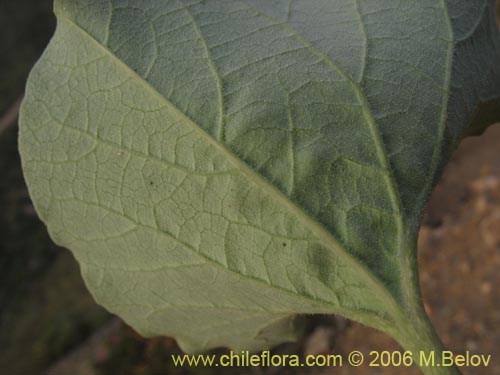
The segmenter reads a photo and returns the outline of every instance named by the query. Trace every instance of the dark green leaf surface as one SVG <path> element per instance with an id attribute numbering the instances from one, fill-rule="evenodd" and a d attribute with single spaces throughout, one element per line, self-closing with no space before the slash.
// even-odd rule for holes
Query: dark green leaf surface
<path id="1" fill-rule="evenodd" d="M 493 119 L 500 106 L 500 37 L 494 20 L 494 1 L 273 0 L 139 1 L 59 0 L 54 7 L 59 20 L 56 34 L 31 75 L 22 111 L 20 144 L 25 174 L 36 208 L 55 241 L 71 249 L 81 264 L 83 275 L 97 301 L 126 320 L 143 335 L 174 335 L 185 350 L 194 351 L 219 346 L 255 350 L 294 338 L 296 313 L 339 313 L 397 336 L 403 317 L 409 318 L 417 304 L 415 246 L 421 212 L 442 167 L 462 136 L 478 132 Z"/>

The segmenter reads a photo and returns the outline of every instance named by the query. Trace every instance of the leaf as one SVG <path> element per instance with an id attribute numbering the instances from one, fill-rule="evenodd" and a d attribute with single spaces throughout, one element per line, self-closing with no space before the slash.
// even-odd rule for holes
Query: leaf
<path id="1" fill-rule="evenodd" d="M 404 345 L 431 340 L 423 325 L 416 267 L 416 238 L 423 208 L 443 166 L 463 135 L 477 133 L 500 114 L 500 41 L 493 1 L 287 0 L 126 1 L 88 0 L 59 0 L 54 4 L 59 26 L 51 42 L 30 76 L 21 116 L 20 143 L 24 172 L 36 209 L 56 242 L 70 248 L 80 263 L 85 281 L 98 302 L 127 321 L 143 335 L 173 335 L 186 351 L 199 351 L 218 346 L 257 351 L 294 338 L 299 327 L 294 315 L 306 313 L 338 313 L 389 333 Z"/>

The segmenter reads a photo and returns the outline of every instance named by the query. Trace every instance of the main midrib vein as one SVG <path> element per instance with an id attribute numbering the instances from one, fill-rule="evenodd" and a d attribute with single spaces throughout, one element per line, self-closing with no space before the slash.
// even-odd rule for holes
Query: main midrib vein
<path id="1" fill-rule="evenodd" d="M 279 21 L 244 2 L 246 6 L 252 9 L 258 14 L 286 30 L 292 32 L 296 39 L 307 47 L 314 54 L 320 58 L 329 65 L 343 77 L 351 86 L 361 102 L 362 112 L 369 126 L 375 146 L 378 158 L 385 170 L 388 179 L 387 183 L 389 194 L 397 211 L 396 220 L 399 246 L 398 250 L 401 280 L 403 281 L 403 288 L 399 290 L 405 298 L 406 293 L 405 289 L 409 289 L 413 290 L 413 285 L 407 285 L 408 282 L 412 283 L 413 281 L 407 279 L 407 274 L 411 272 L 405 268 L 410 264 L 405 260 L 413 255 L 410 253 L 416 250 L 412 248 L 405 248 L 406 224 L 403 206 L 393 171 L 392 170 L 382 138 L 376 122 L 369 109 L 367 98 L 356 82 L 329 56 L 320 50 L 289 25 Z M 365 51 L 367 48 L 368 39 L 357 0 L 354 0 L 356 10 L 359 15 L 365 41 Z M 365 70 L 366 60 L 366 50 L 363 62 L 363 71 Z M 392 299 L 399 310 L 400 305 Z M 364 79 L 361 75 L 360 80 Z"/>
<path id="2" fill-rule="evenodd" d="M 437 172 L 437 167 L 439 160 L 440 153 L 444 139 L 444 131 L 446 127 L 446 123 L 448 106 L 449 95 L 444 94 L 443 96 L 442 107 L 440 115 L 438 133 L 438 140 L 437 144 L 434 148 L 431 161 L 431 166 L 429 176 L 425 184 L 419 199 L 421 202 L 420 207 L 423 207 L 423 202 L 426 198 L 431 188 Z M 452 66 L 454 48 L 453 47 L 453 30 L 448 13 L 448 8 L 445 0 L 441 0 L 443 7 L 443 13 L 449 36 L 448 47 L 446 59 L 445 76 L 445 83 L 444 81 L 445 90 L 449 90 L 451 82 Z"/>
<path id="3" fill-rule="evenodd" d="M 421 191 L 416 200 L 417 201 L 416 210 L 410 219 L 409 226 L 410 230 L 418 230 L 420 223 L 419 221 L 421 217 L 420 212 L 423 208 L 437 173 L 440 156 L 444 140 L 444 133 L 446 125 L 449 96 L 447 93 L 450 87 L 451 82 L 453 55 L 454 51 L 453 42 L 453 30 L 448 12 L 446 0 L 441 0 L 443 7 L 443 14 L 449 35 L 448 48 L 446 56 L 446 62 L 444 82 L 444 90 L 442 104 L 437 135 L 437 143 L 433 149 L 429 173 Z M 415 301 L 420 295 L 418 280 L 418 274 L 414 275 L 413 269 L 417 268 L 417 262 L 416 249 L 410 247 L 409 251 L 403 252 L 401 260 L 402 266 L 405 262 L 412 269 L 412 272 L 404 273 L 401 278 L 404 303 L 406 308 L 413 309 Z"/>
<path id="4" fill-rule="evenodd" d="M 233 165 L 264 191 L 271 195 L 291 213 L 300 219 L 303 223 L 314 235 L 331 249 L 335 251 L 340 255 L 355 268 L 359 270 L 357 274 L 363 275 L 365 279 L 379 291 L 381 297 L 390 305 L 390 310 L 397 316 L 400 312 L 400 306 L 396 301 L 393 295 L 382 285 L 380 280 L 368 269 L 347 251 L 331 234 L 325 227 L 316 221 L 287 197 L 286 195 L 262 176 L 254 171 L 244 162 L 237 157 L 228 149 L 208 134 L 199 126 L 185 114 L 180 111 L 175 105 L 162 95 L 151 85 L 120 59 L 98 41 L 84 29 L 63 13 L 55 12 L 59 19 L 66 22 L 77 30 L 85 37 L 90 39 L 95 45 L 98 48 L 108 55 L 120 66 L 143 85 L 145 89 L 149 91 L 156 97 L 166 104 L 166 107 L 170 108 L 175 115 L 193 129 L 206 141 L 224 154 Z"/>

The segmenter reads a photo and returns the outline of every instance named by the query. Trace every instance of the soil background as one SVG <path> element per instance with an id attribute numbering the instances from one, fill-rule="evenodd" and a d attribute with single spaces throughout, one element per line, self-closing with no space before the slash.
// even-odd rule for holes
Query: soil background
<path id="1" fill-rule="evenodd" d="M 35 213 L 23 180 L 17 148 L 17 112 L 28 72 L 49 40 L 55 25 L 50 0 L 0 0 L 0 373 L 15 375 L 47 373 L 53 375 L 141 375 L 180 374 L 341 374 L 350 375 L 403 374 L 420 374 L 417 368 L 390 367 L 386 368 L 360 367 L 315 368 L 295 370 L 291 368 L 234 368 L 225 370 L 204 368 L 173 368 L 169 354 L 181 352 L 171 338 L 143 339 L 116 317 L 112 316 L 94 303 L 82 282 L 77 264 L 69 252 L 53 244 Z M 492 354 L 492 362 L 488 368 L 462 368 L 464 375 L 500 375 L 500 242 L 500 123 L 488 129 L 482 136 L 464 140 L 452 158 L 430 200 L 419 236 L 420 277 L 426 309 L 446 347 L 456 353 Z M 310 316 L 308 333 L 299 343 L 281 345 L 273 351 L 280 353 L 318 354 L 337 353 L 346 355 L 353 350 L 360 350 L 368 359 L 370 351 L 401 350 L 397 343 L 382 333 L 337 316 Z M 212 352 L 219 355 L 225 351 L 221 349 Z"/>

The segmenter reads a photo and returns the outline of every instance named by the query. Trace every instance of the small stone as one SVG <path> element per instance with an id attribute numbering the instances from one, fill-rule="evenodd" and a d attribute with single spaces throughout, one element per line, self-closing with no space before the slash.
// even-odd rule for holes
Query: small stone
<path id="1" fill-rule="evenodd" d="M 331 351 L 334 333 L 334 329 L 329 327 L 317 327 L 314 331 L 308 338 L 305 344 L 304 351 L 305 356 L 310 355 L 317 355 L 327 353 Z"/>
<path id="2" fill-rule="evenodd" d="M 477 193 L 482 193 L 482 192 L 494 190 L 500 186 L 500 180 L 497 176 L 491 175 L 487 176 L 485 176 L 475 180 L 471 182 L 470 186 L 471 190 L 472 190 Z"/>
<path id="3" fill-rule="evenodd" d="M 481 236 L 485 244 L 493 248 L 500 243 L 500 234 L 498 230 L 500 227 L 500 212 L 494 212 L 494 213 L 484 218 L 481 222 L 480 226 L 480 230 Z"/>
<path id="4" fill-rule="evenodd" d="M 491 283 L 489 282 L 483 282 L 480 287 L 480 290 L 483 295 L 487 295 L 491 293 L 492 287 Z"/>
<path id="5" fill-rule="evenodd" d="M 488 203 L 485 197 L 483 196 L 478 196 L 474 201 L 474 208 L 475 210 L 478 214 L 483 213 L 487 210 L 488 206 Z"/>
<path id="6" fill-rule="evenodd" d="M 467 350 L 474 352 L 477 352 L 478 348 L 478 346 L 477 342 L 472 340 L 468 340 L 467 342 L 466 340 L 466 346 Z"/>

